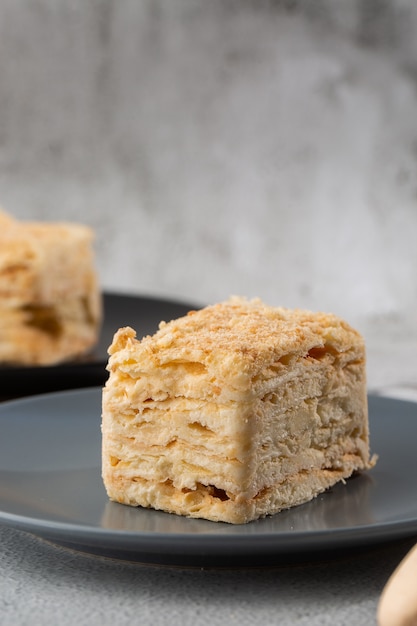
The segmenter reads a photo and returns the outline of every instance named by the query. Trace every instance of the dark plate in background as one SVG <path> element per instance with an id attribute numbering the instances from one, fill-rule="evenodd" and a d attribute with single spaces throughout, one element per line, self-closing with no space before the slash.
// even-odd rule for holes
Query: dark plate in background
<path id="1" fill-rule="evenodd" d="M 103 385 L 107 377 L 106 366 L 108 357 L 107 350 L 117 329 L 124 326 L 130 326 L 136 330 L 139 338 L 155 332 L 161 320 L 169 321 L 185 314 L 190 310 L 197 307 L 193 304 L 155 298 L 111 293 L 104 293 L 104 319 L 98 343 L 94 350 L 83 358 L 52 366 L 25 367 L 21 366 L 0 366 L 0 399 L 3 399 L 66 389 Z"/>

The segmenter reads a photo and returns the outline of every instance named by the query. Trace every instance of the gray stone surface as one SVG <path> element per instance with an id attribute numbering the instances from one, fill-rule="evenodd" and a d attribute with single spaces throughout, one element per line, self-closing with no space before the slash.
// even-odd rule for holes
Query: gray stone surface
<path id="1" fill-rule="evenodd" d="M 136 624 L 154 626 L 246 625 L 315 626 L 374 626 L 376 622 L 376 609 L 381 591 L 391 571 L 412 546 L 410 540 L 365 552 L 359 557 L 347 557 L 328 562 L 270 569 L 210 570 L 151 567 L 80 555 L 57 547 L 17 531 L 0 528 L 0 623 L 4 626 L 100 626 L 107 626 Z"/>
<path id="2" fill-rule="evenodd" d="M 234 292 L 261 296 L 272 303 L 335 310 L 355 321 L 380 316 L 409 317 L 416 308 L 417 224 L 417 46 L 415 37 L 417 6 L 412 0 L 332 1 L 288 1 L 118 0 L 61 0 L 3 0 L 0 4 L 0 203 L 20 217 L 85 220 L 96 228 L 99 266 L 104 286 L 213 302 Z"/>

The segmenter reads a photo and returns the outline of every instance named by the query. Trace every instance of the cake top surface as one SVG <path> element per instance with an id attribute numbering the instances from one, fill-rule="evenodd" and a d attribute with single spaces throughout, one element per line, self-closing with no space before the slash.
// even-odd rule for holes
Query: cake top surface
<path id="1" fill-rule="evenodd" d="M 0 210 L 0 291 L 1 297 L 0 308 L 20 307 L 29 304 L 50 304 L 60 297 L 77 294 L 93 288 L 96 283 L 92 244 L 94 236 L 93 229 L 82 224 L 67 222 L 37 222 L 21 221 Z"/>
<path id="2" fill-rule="evenodd" d="M 119 329 L 108 352 L 115 360 L 119 351 L 126 350 L 132 354 L 136 364 L 147 368 L 177 360 L 184 360 L 202 363 L 207 366 L 211 363 L 222 364 L 222 369 L 239 367 L 254 372 L 286 355 L 302 355 L 310 350 L 324 348 L 342 352 L 355 348 L 360 351 L 364 348 L 361 335 L 340 318 L 331 314 L 268 306 L 259 299 L 249 300 L 235 296 L 224 302 L 209 306 L 167 323 L 161 322 L 157 332 L 138 341 L 134 330 L 127 328 Z"/>
<path id="3" fill-rule="evenodd" d="M 24 250 L 37 250 L 40 245 L 48 245 L 49 242 L 57 242 L 62 246 L 67 240 L 70 243 L 76 241 L 91 240 L 93 236 L 92 230 L 87 226 L 81 224 L 68 222 L 47 222 L 25 221 L 17 220 L 2 210 L 0 208 L 0 235 L 1 251 L 4 255 L 11 250 L 23 251 Z"/>

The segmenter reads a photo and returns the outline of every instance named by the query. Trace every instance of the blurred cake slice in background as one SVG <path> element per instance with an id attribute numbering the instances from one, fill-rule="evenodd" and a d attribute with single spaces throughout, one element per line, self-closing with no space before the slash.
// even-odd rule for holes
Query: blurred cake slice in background
<path id="1" fill-rule="evenodd" d="M 76 358 L 89 352 L 97 342 L 102 316 L 102 300 L 98 277 L 96 272 L 93 245 L 93 232 L 88 226 L 71 223 L 48 223 L 19 221 L 0 210 L 0 363 L 27 365 L 51 365 Z"/>

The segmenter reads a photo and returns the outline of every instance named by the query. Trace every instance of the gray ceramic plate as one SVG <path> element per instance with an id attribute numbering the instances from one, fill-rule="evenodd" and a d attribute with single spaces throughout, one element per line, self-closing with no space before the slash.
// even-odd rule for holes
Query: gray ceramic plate
<path id="1" fill-rule="evenodd" d="M 279 564 L 296 559 L 324 558 L 338 551 L 359 549 L 390 540 L 417 535 L 417 403 L 370 396 L 370 415 L 373 451 L 381 457 L 373 471 L 359 475 L 336 487 L 309 503 L 268 518 L 240 526 L 183 518 L 157 511 L 126 507 L 107 500 L 100 476 L 100 419 L 101 389 L 92 388 L 74 391 L 64 391 L 0 404 L 0 522 L 32 533 L 60 545 L 89 553 L 147 563 L 203 566 Z"/>

